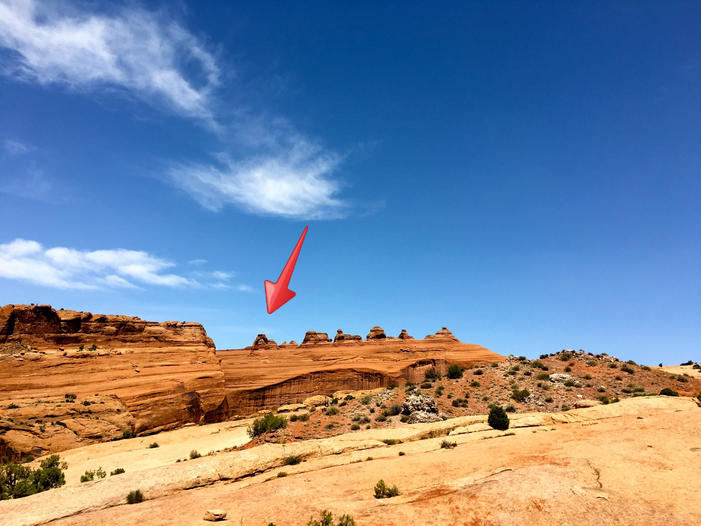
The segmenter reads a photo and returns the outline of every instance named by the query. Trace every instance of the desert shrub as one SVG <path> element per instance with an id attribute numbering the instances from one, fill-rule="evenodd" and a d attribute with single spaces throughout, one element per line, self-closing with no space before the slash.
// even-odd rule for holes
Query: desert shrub
<path id="1" fill-rule="evenodd" d="M 286 465 L 295 465 L 299 464 L 302 460 L 302 457 L 298 455 L 293 455 L 285 458 L 284 463 Z"/>
<path id="2" fill-rule="evenodd" d="M 65 393 L 64 396 L 65 401 L 71 402 L 75 400 L 77 398 L 76 394 L 72 393 Z"/>
<path id="3" fill-rule="evenodd" d="M 490 364 L 490 367 L 495 368 L 499 367 L 498 366 L 498 363 L 494 362 L 495 363 Z"/>
<path id="4" fill-rule="evenodd" d="M 449 366 L 448 370 L 447 375 L 449 379 L 457 379 L 462 377 L 463 375 L 463 368 L 455 364 L 453 364 Z"/>
<path id="5" fill-rule="evenodd" d="M 374 488 L 374 495 L 377 499 L 394 497 L 399 495 L 399 491 L 396 485 L 390 487 L 385 484 L 384 480 L 379 480 L 376 484 Z"/>
<path id="6" fill-rule="evenodd" d="M 589 374 L 585 374 L 583 377 L 583 379 L 587 380 L 591 380 L 592 378 L 593 377 Z"/>
<path id="7" fill-rule="evenodd" d="M 350 426 L 351 431 L 352 430 L 355 431 L 360 429 L 360 425 L 355 423 Z"/>
<path id="8" fill-rule="evenodd" d="M 544 365 L 541 361 L 538 360 L 534 360 L 536 361 L 530 362 L 530 366 L 533 368 L 536 368 L 543 369 Z"/>
<path id="9" fill-rule="evenodd" d="M 189 455 L 190 459 L 196 459 L 201 457 L 201 455 L 198 451 L 193 449 L 190 453 Z"/>
<path id="10" fill-rule="evenodd" d="M 615 362 L 611 362 L 608 367 L 614 369 L 618 367 L 616 363 Z"/>
<path id="11" fill-rule="evenodd" d="M 620 381 L 622 381 L 623 378 L 620 376 L 615 376 L 615 380 Z"/>
<path id="12" fill-rule="evenodd" d="M 402 406 L 398 404 L 393 404 L 395 405 L 390 406 L 387 412 L 388 412 L 388 416 L 395 416 L 400 414 L 402 410 Z"/>
<path id="13" fill-rule="evenodd" d="M 680 366 L 686 366 L 693 365 L 694 362 L 691 360 L 687 360 L 689 361 L 680 364 Z"/>
<path id="14" fill-rule="evenodd" d="M 452 406 L 457 408 L 460 407 L 467 407 L 468 403 L 466 399 L 461 398 L 457 398 L 452 401 Z"/>
<path id="15" fill-rule="evenodd" d="M 650 371 L 652 369 L 649 366 L 645 365 L 641 367 L 642 369 L 646 371 Z"/>
<path id="16" fill-rule="evenodd" d="M 281 471 L 277 473 L 277 478 L 282 478 L 287 476 L 288 475 L 287 472 Z"/>
<path id="17" fill-rule="evenodd" d="M 499 430 L 505 430 L 509 428 L 509 419 L 504 409 L 499 406 L 494 405 L 490 410 L 488 418 L 488 424 L 493 428 Z"/>
<path id="18" fill-rule="evenodd" d="M 395 445 L 401 443 L 401 441 L 397 439 L 384 439 L 381 441 L 387 445 Z"/>
<path id="19" fill-rule="evenodd" d="M 610 402 L 610 401 L 608 397 L 604 395 L 601 395 L 597 397 L 599 401 L 600 401 L 605 405 L 609 404 Z"/>
<path id="20" fill-rule="evenodd" d="M 133 430 L 129 429 L 123 431 L 122 436 L 123 439 L 129 439 L 134 438 L 136 437 L 136 433 Z"/>
<path id="21" fill-rule="evenodd" d="M 549 374 L 547 373 L 539 373 L 536 377 L 537 380 L 549 380 Z"/>
<path id="22" fill-rule="evenodd" d="M 277 416 L 271 413 L 268 413 L 261 418 L 255 419 L 252 425 L 249 429 L 248 432 L 251 437 L 256 437 L 268 432 L 287 427 L 287 420 L 285 417 Z"/>
<path id="23" fill-rule="evenodd" d="M 0 466 L 0 500 L 15 498 L 20 498 L 48 490 L 65 484 L 65 476 L 63 472 L 67 467 L 66 463 L 60 461 L 59 455 L 52 455 L 42 461 L 39 468 L 32 470 L 32 468 L 15 463 L 7 462 L 7 458 L 3 457 Z"/>
<path id="24" fill-rule="evenodd" d="M 430 382 L 424 382 L 419 386 L 423 389 L 431 389 L 433 386 L 434 385 Z"/>
<path id="25" fill-rule="evenodd" d="M 484 374 L 484 370 L 478 368 L 473 371 L 473 375 L 475 375 L 479 376 Z"/>
<path id="26" fill-rule="evenodd" d="M 404 415 L 400 416 L 400 422 L 405 423 L 407 423 L 409 420 L 409 416 L 407 415 Z"/>
<path id="27" fill-rule="evenodd" d="M 366 395 L 362 397 L 360 401 L 362 405 L 367 405 L 371 402 L 372 398 L 372 396 L 370 395 Z"/>
<path id="28" fill-rule="evenodd" d="M 626 363 L 630 365 L 632 365 L 637 366 L 638 364 L 633 360 L 628 360 Z"/>
<path id="29" fill-rule="evenodd" d="M 298 419 L 298 415 L 294 414 L 292 414 L 289 419 L 291 423 L 292 422 L 296 422 Z"/>
<path id="30" fill-rule="evenodd" d="M 625 372 L 629 374 L 634 374 L 635 371 L 630 367 L 628 365 L 624 364 L 625 365 L 621 366 L 621 371 Z"/>
<path id="31" fill-rule="evenodd" d="M 684 377 L 686 376 L 679 376 L 677 377 L 677 381 L 684 383 L 686 383 L 688 382 L 688 378 Z"/>
<path id="32" fill-rule="evenodd" d="M 470 384 L 471 387 L 475 388 L 479 388 L 481 384 L 477 381 L 472 381 Z"/>
<path id="33" fill-rule="evenodd" d="M 664 388 L 660 391 L 660 395 L 669 396 L 679 396 L 678 392 L 670 388 Z"/>
<path id="34" fill-rule="evenodd" d="M 511 405 L 508 405 L 505 409 L 506 412 L 509 413 L 515 413 L 516 411 L 516 410 L 515 406 Z"/>
<path id="35" fill-rule="evenodd" d="M 355 397 L 349 394 L 344 397 L 345 402 L 346 401 L 351 401 L 355 399 Z M 389 387 L 388 385 L 388 389 L 391 389 L 397 386 L 390 385 Z"/>
<path id="36" fill-rule="evenodd" d="M 86 470 L 84 474 L 80 476 L 80 482 L 82 483 L 90 481 L 93 481 L 95 476 L 95 472 L 92 470 Z"/>
<path id="37" fill-rule="evenodd" d="M 567 372 L 571 372 L 572 368 L 571 370 L 571 367 L 567 366 L 568 367 L 565 367 L 564 371 Z"/>
<path id="38" fill-rule="evenodd" d="M 603 386 L 599 386 L 597 389 L 598 392 L 602 393 L 606 391 L 606 388 Z"/>
<path id="39" fill-rule="evenodd" d="M 28 455 L 28 456 L 23 459 L 22 458 L 22 463 L 31 463 L 33 460 L 34 462 L 34 457 L 32 455 Z"/>
<path id="40" fill-rule="evenodd" d="M 149 444 L 149 448 L 158 448 L 159 446 L 160 445 L 156 442 L 151 442 L 153 443 Z"/>
<path id="41" fill-rule="evenodd" d="M 425 371 L 425 381 L 432 381 L 439 380 L 441 377 L 440 373 L 433 367 L 431 367 Z"/>
<path id="42" fill-rule="evenodd" d="M 326 415 L 329 416 L 334 416 L 338 414 L 339 414 L 339 410 L 337 407 L 331 406 L 333 407 L 329 407 L 326 411 Z"/>
<path id="43" fill-rule="evenodd" d="M 126 500 L 128 504 L 134 504 L 143 502 L 144 498 L 144 497 L 141 491 L 137 489 L 132 491 L 127 495 Z"/>
<path id="44" fill-rule="evenodd" d="M 10 403 L 6 408 L 7 409 L 16 409 L 20 407 L 18 405 L 14 403 Z"/>
<path id="45" fill-rule="evenodd" d="M 514 389 L 512 393 L 511 397 L 518 402 L 524 402 L 526 399 L 530 394 L 530 393 L 527 388 L 522 390 Z"/>
<path id="46" fill-rule="evenodd" d="M 333 422 L 329 423 L 325 426 L 325 429 L 330 430 L 331 430 L 335 427 L 335 423 Z"/>
<path id="47" fill-rule="evenodd" d="M 318 520 L 311 517 L 306 526 L 334 526 L 333 518 L 333 514 L 327 510 L 323 510 L 320 514 L 320 516 Z M 335 526 L 357 526 L 354 520 L 350 515 L 342 514 L 338 519 Z"/>
<path id="48" fill-rule="evenodd" d="M 111 476 L 117 475 L 120 474 L 125 473 L 125 470 L 122 468 L 117 468 L 111 472 L 110 475 Z"/>
<path id="49" fill-rule="evenodd" d="M 572 387 L 576 385 L 576 382 L 573 380 L 569 379 L 565 381 L 564 384 L 567 387 Z"/>
<path id="50" fill-rule="evenodd" d="M 553 401 L 552 397 L 548 397 L 543 400 L 547 403 L 551 403 Z"/>
<path id="51" fill-rule="evenodd" d="M 447 440 L 443 440 L 441 443 L 441 448 L 447 449 L 451 449 L 457 447 L 457 443 L 456 442 L 452 442 Z"/>
<path id="52" fill-rule="evenodd" d="M 587 360 L 586 365 L 592 367 L 597 365 L 597 361 L 593 359 L 589 359 L 591 360 Z"/>
<path id="53" fill-rule="evenodd" d="M 568 405 L 564 404 L 561 406 L 561 410 L 564 411 L 568 411 L 572 408 Z"/>
<path id="54" fill-rule="evenodd" d="M 558 359 L 564 362 L 565 361 L 569 361 L 571 358 L 571 353 L 567 352 L 563 352 L 559 355 Z"/>
<path id="55" fill-rule="evenodd" d="M 380 422 L 384 422 L 388 419 L 387 418 L 383 413 L 375 418 L 375 421 Z"/>
<path id="56" fill-rule="evenodd" d="M 507 375 L 514 376 L 516 375 L 516 371 L 514 370 L 507 370 L 505 374 Z"/>

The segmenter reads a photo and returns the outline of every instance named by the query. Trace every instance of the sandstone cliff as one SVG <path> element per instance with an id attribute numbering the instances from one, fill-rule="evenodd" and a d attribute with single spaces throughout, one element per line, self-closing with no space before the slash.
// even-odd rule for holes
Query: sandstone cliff
<path id="1" fill-rule="evenodd" d="M 0 308 L 0 455 L 16 456 L 61 450 L 87 443 L 120 438 L 125 430 L 145 434 L 177 427 L 189 422 L 215 422 L 291 403 L 297 403 L 312 395 L 327 395 L 340 390 L 370 389 L 423 378 L 425 369 L 435 367 L 444 374 L 452 362 L 465 367 L 503 359 L 481 346 L 461 343 L 445 328 L 425 340 L 411 339 L 404 330 L 398 338 L 387 337 L 382 327 L 372 327 L 367 342 L 339 330 L 333 343 L 326 332 L 307 331 L 301 346 L 292 342 L 280 345 L 260 333 L 247 349 L 217 351 L 201 324 L 173 322 L 156 323 L 132 317 L 53 309 L 49 306 L 8 305 Z"/>

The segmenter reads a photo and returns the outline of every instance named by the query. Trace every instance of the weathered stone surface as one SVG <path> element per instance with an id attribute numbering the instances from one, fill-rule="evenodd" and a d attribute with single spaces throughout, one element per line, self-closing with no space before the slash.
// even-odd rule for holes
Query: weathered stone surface
<path id="1" fill-rule="evenodd" d="M 573 377 L 571 375 L 563 373 L 553 373 L 549 375 L 549 380 L 554 383 L 563 383 L 569 380 L 573 380 Z"/>
<path id="2" fill-rule="evenodd" d="M 370 329 L 370 331 L 365 339 L 370 340 L 374 340 L 385 339 L 386 335 L 384 331 L 381 327 L 377 326 L 375 326 Z"/>
<path id="3" fill-rule="evenodd" d="M 398 338 L 404 340 L 411 339 L 413 340 L 414 338 L 407 333 L 406 329 L 402 329 L 399 335 L 398 334 Z"/>
<path id="4" fill-rule="evenodd" d="M 316 395 L 306 398 L 303 402 L 303 406 L 308 407 L 313 407 L 326 406 L 330 404 L 331 398 L 327 396 L 323 395 Z"/>
<path id="5" fill-rule="evenodd" d="M 337 332 L 336 336 L 334 338 L 334 342 L 345 341 L 362 341 L 362 337 L 360 335 L 356 335 L 346 334 L 340 329 L 338 329 Z"/>
<path id="6" fill-rule="evenodd" d="M 294 412 L 299 410 L 304 409 L 308 406 L 307 405 L 303 403 L 299 403 L 301 404 L 288 404 L 280 406 L 277 410 L 278 413 L 283 413 Z"/>
<path id="7" fill-rule="evenodd" d="M 211 509 L 206 511 L 204 515 L 203 520 L 208 521 L 220 521 L 226 518 L 227 514 L 224 510 L 218 509 Z"/>
<path id="8" fill-rule="evenodd" d="M 309 344 L 330 342 L 332 340 L 328 336 L 328 334 L 323 332 L 307 331 L 303 340 L 302 344 Z"/>
<path id="9" fill-rule="evenodd" d="M 426 340 L 441 339 L 449 340 L 458 341 L 456 337 L 452 333 L 452 332 L 445 327 L 442 328 L 434 334 L 430 334 L 425 337 Z"/>
<path id="10" fill-rule="evenodd" d="M 437 405 L 434 398 L 425 394 L 420 393 L 418 394 L 410 394 L 405 400 L 402 405 L 402 413 L 406 415 L 410 415 L 415 412 L 423 412 L 437 414 L 438 410 Z"/>
<path id="11" fill-rule="evenodd" d="M 246 348 L 249 349 L 273 349 L 279 347 L 275 341 L 267 338 L 266 335 L 261 333 L 257 335 L 252 346 Z"/>

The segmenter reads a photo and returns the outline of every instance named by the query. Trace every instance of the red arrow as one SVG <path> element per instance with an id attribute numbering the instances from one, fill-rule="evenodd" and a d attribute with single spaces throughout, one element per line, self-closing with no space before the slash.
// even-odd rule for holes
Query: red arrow
<path id="1" fill-rule="evenodd" d="M 302 245 L 309 226 L 305 226 L 305 228 L 281 273 L 277 281 L 273 282 L 266 280 L 264 281 L 266 297 L 267 312 L 271 314 L 294 297 L 296 293 L 288 288 Z"/>

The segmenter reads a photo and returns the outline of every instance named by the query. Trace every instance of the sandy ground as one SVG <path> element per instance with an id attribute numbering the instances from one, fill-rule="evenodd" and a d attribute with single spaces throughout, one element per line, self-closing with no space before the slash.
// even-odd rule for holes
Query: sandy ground
<path id="1" fill-rule="evenodd" d="M 685 366 L 663 366 L 661 369 L 671 374 L 687 374 L 692 377 L 701 378 L 701 369 L 695 369 L 690 365 Z"/>
<path id="2" fill-rule="evenodd" d="M 701 520 L 701 498 L 697 492 L 701 482 L 701 409 L 689 398 L 643 397 L 614 404 L 550 415 L 517 415 L 509 432 L 489 430 L 477 417 L 463 417 L 457 427 L 450 421 L 381 430 L 369 430 L 322 440 L 280 445 L 268 444 L 238 452 L 229 452 L 174 465 L 152 468 L 102 481 L 55 490 L 24 499 L 0 502 L 0 513 L 9 524 L 46 523 L 61 525 L 119 525 L 123 524 L 184 525 L 208 524 L 201 519 L 206 509 L 221 508 L 228 512 L 228 524 L 255 526 L 304 526 L 312 515 L 317 516 L 322 509 L 353 516 L 358 526 L 483 525 L 569 524 L 638 525 L 697 525 Z M 120 496 L 140 482 L 148 500 L 140 504 L 128 505 L 100 498 L 114 490 Z M 399 487 L 400 496 L 380 500 L 373 498 L 373 487 L 380 478 Z M 39 509 L 64 518 L 48 522 L 21 520 Z M 80 500 L 81 496 L 88 498 L 82 512 L 68 517 L 59 509 Z M 301 452 L 306 460 L 297 465 L 282 466 L 281 456 Z M 452 434 L 423 440 L 417 438 L 428 430 Z M 405 442 L 387 446 L 379 440 L 391 436 Z M 192 489 L 177 490 L 173 480 L 179 477 Z M 457 445 L 447 449 L 440 446 L 445 439 Z M 159 496 L 158 481 L 164 488 Z"/>

